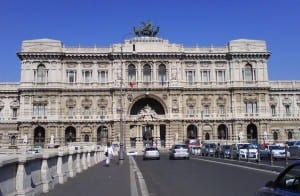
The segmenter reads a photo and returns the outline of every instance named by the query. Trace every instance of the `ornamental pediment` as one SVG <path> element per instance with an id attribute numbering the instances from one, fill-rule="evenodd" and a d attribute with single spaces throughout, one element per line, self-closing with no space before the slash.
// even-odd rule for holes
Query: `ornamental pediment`
<path id="1" fill-rule="evenodd" d="M 282 101 L 283 105 L 291 105 L 292 104 L 292 100 L 288 97 L 285 97 Z"/>
<path id="2" fill-rule="evenodd" d="M 158 119 L 157 114 L 149 105 L 147 105 L 139 111 L 137 119 L 138 120 L 150 121 L 153 120 Z"/>

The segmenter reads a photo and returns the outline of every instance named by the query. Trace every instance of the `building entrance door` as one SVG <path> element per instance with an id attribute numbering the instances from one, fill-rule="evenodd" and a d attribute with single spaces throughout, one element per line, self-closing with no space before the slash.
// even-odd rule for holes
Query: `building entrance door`
<path id="1" fill-rule="evenodd" d="M 155 126 L 151 125 L 146 125 L 142 127 L 143 143 L 145 147 L 149 146 L 153 146 L 153 127 Z"/>

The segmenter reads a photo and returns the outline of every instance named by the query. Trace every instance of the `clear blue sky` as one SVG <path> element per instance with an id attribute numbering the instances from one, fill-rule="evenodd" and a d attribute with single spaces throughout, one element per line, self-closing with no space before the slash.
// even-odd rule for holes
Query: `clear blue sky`
<path id="1" fill-rule="evenodd" d="M 139 26 L 141 21 L 152 21 L 161 28 L 158 37 L 167 39 L 172 43 L 178 43 L 187 46 L 225 46 L 228 41 L 240 38 L 266 40 L 268 49 L 272 53 L 268 65 L 270 80 L 300 80 L 300 0 L 0 0 L 0 82 L 18 82 L 20 78 L 20 62 L 16 54 L 20 49 L 22 40 L 45 38 L 61 40 L 67 46 L 106 46 L 120 42 L 125 34 L 132 31 L 133 26 Z"/>

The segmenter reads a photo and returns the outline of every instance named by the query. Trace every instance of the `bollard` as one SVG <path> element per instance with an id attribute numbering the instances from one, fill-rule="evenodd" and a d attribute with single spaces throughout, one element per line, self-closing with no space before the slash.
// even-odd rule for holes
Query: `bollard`
<path id="1" fill-rule="evenodd" d="M 246 153 L 247 158 L 247 162 L 249 162 L 249 144 L 247 147 L 247 155 Z"/>
<path id="2" fill-rule="evenodd" d="M 270 150 L 270 165 L 273 166 L 273 158 L 272 147 Z"/>
<path id="3" fill-rule="evenodd" d="M 258 146 L 257 151 L 257 162 L 259 165 L 261 160 L 260 159 L 260 151 Z"/>
<path id="4" fill-rule="evenodd" d="M 286 143 L 285 148 L 285 166 L 289 165 L 288 164 L 288 157 L 287 155 L 288 151 L 288 147 Z"/>

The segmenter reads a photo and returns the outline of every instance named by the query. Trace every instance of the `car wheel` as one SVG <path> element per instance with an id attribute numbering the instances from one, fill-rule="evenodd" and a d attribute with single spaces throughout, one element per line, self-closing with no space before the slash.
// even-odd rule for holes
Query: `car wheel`
<path id="1" fill-rule="evenodd" d="M 160 157 L 158 157 L 157 160 L 160 160 Z"/>

